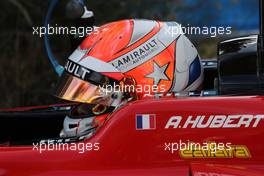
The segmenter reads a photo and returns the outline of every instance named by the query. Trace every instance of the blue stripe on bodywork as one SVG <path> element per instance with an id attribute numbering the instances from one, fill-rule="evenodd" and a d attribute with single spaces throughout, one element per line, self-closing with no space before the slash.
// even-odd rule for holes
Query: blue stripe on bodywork
<path id="1" fill-rule="evenodd" d="M 187 87 L 197 80 L 201 74 L 201 65 L 200 60 L 198 54 L 197 56 L 191 64 L 189 70 L 189 78 L 188 85 L 185 87 Z"/>

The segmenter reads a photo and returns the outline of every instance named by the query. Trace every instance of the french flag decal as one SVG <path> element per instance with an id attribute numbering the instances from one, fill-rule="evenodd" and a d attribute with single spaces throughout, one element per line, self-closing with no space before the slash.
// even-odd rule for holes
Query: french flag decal
<path id="1" fill-rule="evenodd" d="M 156 129 L 156 115 L 154 114 L 136 114 L 136 129 L 139 130 L 151 130 Z"/>

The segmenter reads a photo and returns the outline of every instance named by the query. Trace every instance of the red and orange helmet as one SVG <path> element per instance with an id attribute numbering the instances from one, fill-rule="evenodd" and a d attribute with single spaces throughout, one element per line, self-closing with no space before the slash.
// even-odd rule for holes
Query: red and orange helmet
<path id="1" fill-rule="evenodd" d="M 57 96 L 64 99 L 78 102 L 99 104 L 116 106 L 125 98 L 133 97 L 139 98 L 157 93 L 164 93 L 196 90 L 202 84 L 203 78 L 203 70 L 200 58 L 195 47 L 182 32 L 180 25 L 175 22 L 163 22 L 147 20 L 132 20 L 126 20 L 114 22 L 102 26 L 88 36 L 76 50 L 72 54 L 68 60 L 57 90 Z M 133 91 L 130 86 L 128 94 L 123 88 L 127 85 L 133 86 Z"/>

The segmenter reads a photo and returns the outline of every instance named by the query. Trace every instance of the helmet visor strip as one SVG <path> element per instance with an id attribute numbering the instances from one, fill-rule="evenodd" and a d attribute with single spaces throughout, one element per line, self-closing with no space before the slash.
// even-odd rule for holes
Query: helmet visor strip
<path id="1" fill-rule="evenodd" d="M 103 105 L 108 106 L 112 103 L 111 93 L 106 93 L 105 89 L 99 84 L 97 85 L 93 83 L 96 81 L 89 82 L 81 79 L 68 73 L 69 72 L 64 71 L 63 75 L 62 75 L 55 91 L 55 96 L 56 96 L 63 99 L 71 101 L 78 102 L 93 104 L 99 104 Z"/>

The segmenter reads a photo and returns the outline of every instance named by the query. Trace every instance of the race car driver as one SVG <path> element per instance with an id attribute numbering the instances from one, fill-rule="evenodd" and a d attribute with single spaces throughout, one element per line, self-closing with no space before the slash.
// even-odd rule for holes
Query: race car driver
<path id="1" fill-rule="evenodd" d="M 147 20 L 135 20 L 131 19 L 114 22 L 104 25 L 87 37 L 68 59 L 64 72 L 61 78 L 56 91 L 56 96 L 63 99 L 77 102 L 79 103 L 64 120 L 63 130 L 60 135 L 62 137 L 78 137 L 91 134 L 97 127 L 101 126 L 108 117 L 111 112 L 130 101 L 144 98 L 147 96 L 153 96 L 157 94 L 161 94 L 165 95 L 171 92 L 192 91 L 199 89 L 203 81 L 203 70 L 200 58 L 195 47 L 182 32 L 180 25 L 175 22 L 163 22 Z M 123 89 L 127 87 L 131 89 Z"/>

